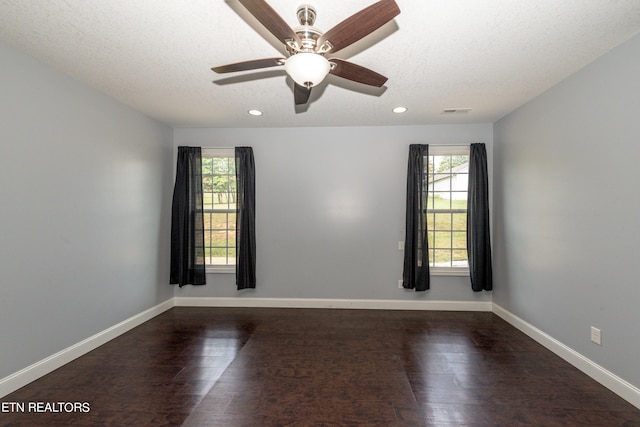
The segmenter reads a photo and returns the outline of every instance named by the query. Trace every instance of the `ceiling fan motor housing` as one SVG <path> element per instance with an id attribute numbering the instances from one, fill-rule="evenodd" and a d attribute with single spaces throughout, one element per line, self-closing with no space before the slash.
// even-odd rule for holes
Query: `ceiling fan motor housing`
<path id="1" fill-rule="evenodd" d="M 316 18 L 316 12 L 314 8 L 306 3 L 298 7 L 297 12 L 297 16 L 300 26 L 293 29 L 300 41 L 285 44 L 289 57 L 285 63 L 285 70 L 297 84 L 308 89 L 320 83 L 326 76 L 332 67 L 328 60 L 324 56 L 324 52 L 317 50 L 317 40 L 323 33 L 318 29 L 312 26 Z"/>
<path id="2" fill-rule="evenodd" d="M 314 8 L 307 4 L 305 4 L 298 7 L 297 12 L 297 16 L 300 26 L 293 29 L 299 39 L 295 41 L 287 41 L 286 47 L 287 51 L 290 56 L 300 52 L 313 53 L 313 52 L 318 53 L 316 47 L 318 38 L 322 35 L 323 32 L 313 26 L 316 18 L 316 12 Z"/>

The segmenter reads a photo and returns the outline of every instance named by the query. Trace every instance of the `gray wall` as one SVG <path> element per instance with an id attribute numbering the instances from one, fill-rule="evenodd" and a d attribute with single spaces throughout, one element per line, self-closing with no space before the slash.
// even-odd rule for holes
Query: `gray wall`
<path id="1" fill-rule="evenodd" d="M 638 273 L 640 194 L 638 189 L 640 149 L 640 36 L 636 36 L 495 124 L 494 149 L 494 256 L 496 279 L 494 302 L 636 386 L 640 386 L 640 372 L 638 360 L 640 352 L 640 288 Z M 590 343 L 590 329 L 592 325 L 602 329 L 602 347 Z"/>
<path id="2" fill-rule="evenodd" d="M 173 161 L 172 129 L 146 117 L 20 53 L 0 44 L 0 121 L 0 271 L 0 379 L 172 297 L 173 289 L 167 284 L 170 196 L 172 187 Z"/>
<path id="3" fill-rule="evenodd" d="M 398 249 L 398 241 L 404 239 L 405 194 L 408 147 L 411 143 L 446 144 L 465 144 L 473 142 L 486 142 L 490 156 L 493 137 L 491 124 L 457 126 L 372 127 L 250 129 L 174 129 L 174 145 L 223 146 L 251 145 L 254 149 L 257 180 L 257 290 L 235 291 L 235 274 L 210 274 L 206 286 L 177 288 L 175 296 L 368 299 L 491 301 L 491 293 L 474 293 L 470 290 L 469 277 L 433 277 L 431 291 L 420 293 L 398 289 L 397 284 L 402 274 L 402 253 Z"/>

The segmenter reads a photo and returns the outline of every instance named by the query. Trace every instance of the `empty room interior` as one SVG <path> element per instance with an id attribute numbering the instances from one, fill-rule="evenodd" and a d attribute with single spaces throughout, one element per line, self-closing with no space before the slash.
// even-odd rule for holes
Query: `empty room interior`
<path id="1" fill-rule="evenodd" d="M 640 289 L 636 241 L 640 242 L 640 119 L 640 4 L 637 0 L 501 1 L 383 0 L 325 1 L 306 6 L 292 0 L 104 1 L 0 1 L 0 291 L 0 425 L 442 425 L 640 425 Z M 183 151 L 195 154 L 205 246 L 197 277 L 173 279 L 178 256 L 176 204 Z M 301 77 L 303 58 L 324 69 Z M 476 221 L 480 209 L 488 214 L 482 233 Z M 413 152 L 421 175 L 412 181 Z M 483 170 L 486 186 L 475 181 Z"/>

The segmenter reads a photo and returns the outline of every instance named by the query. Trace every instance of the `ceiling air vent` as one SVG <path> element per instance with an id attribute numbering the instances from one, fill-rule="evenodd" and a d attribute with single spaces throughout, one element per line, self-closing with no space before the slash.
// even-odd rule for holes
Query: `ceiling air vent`
<path id="1" fill-rule="evenodd" d="M 470 112 L 473 109 L 469 108 L 447 108 L 442 110 L 441 114 L 461 114 Z"/>

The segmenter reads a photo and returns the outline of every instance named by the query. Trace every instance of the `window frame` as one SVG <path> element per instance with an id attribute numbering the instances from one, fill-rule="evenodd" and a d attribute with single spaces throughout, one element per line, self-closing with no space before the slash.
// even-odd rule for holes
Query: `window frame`
<path id="1" fill-rule="evenodd" d="M 235 163 L 235 148 L 231 147 L 201 147 L 202 158 L 209 157 L 223 157 L 232 159 Z M 205 273 L 217 273 L 236 274 L 236 264 L 211 264 L 207 263 L 209 257 L 205 257 Z M 203 201 L 203 214 L 212 213 L 236 213 L 236 209 L 206 209 L 204 206 L 204 199 Z M 233 246 L 237 251 L 237 241 Z M 227 250 L 232 247 L 227 244 Z M 205 244 L 205 251 L 208 247 Z M 229 237 L 227 233 L 227 243 Z M 205 228 L 205 235 L 207 231 Z M 204 173 L 202 175 L 204 179 Z"/>
<path id="2" fill-rule="evenodd" d="M 470 145 L 435 145 L 429 144 L 428 157 L 435 156 L 443 156 L 470 155 Z M 430 274 L 438 276 L 469 276 L 468 255 L 467 257 L 467 266 L 461 267 L 448 266 L 448 267 L 429 265 Z M 428 205 L 425 211 L 425 215 L 439 213 L 465 213 L 465 222 L 468 209 L 440 209 L 436 210 L 430 209 Z M 428 167 L 430 159 L 426 158 L 425 163 L 427 182 L 427 189 L 429 186 L 429 178 Z M 435 193 L 439 193 L 435 189 L 429 192 L 430 196 Z M 427 233 L 436 231 L 427 229 Z M 429 251 L 434 249 L 429 245 Z M 454 231 L 451 225 L 450 232 Z M 468 201 L 468 188 L 466 191 Z M 465 240 L 465 251 L 467 249 Z M 467 232 L 466 227 L 465 223 L 465 232 Z"/>

